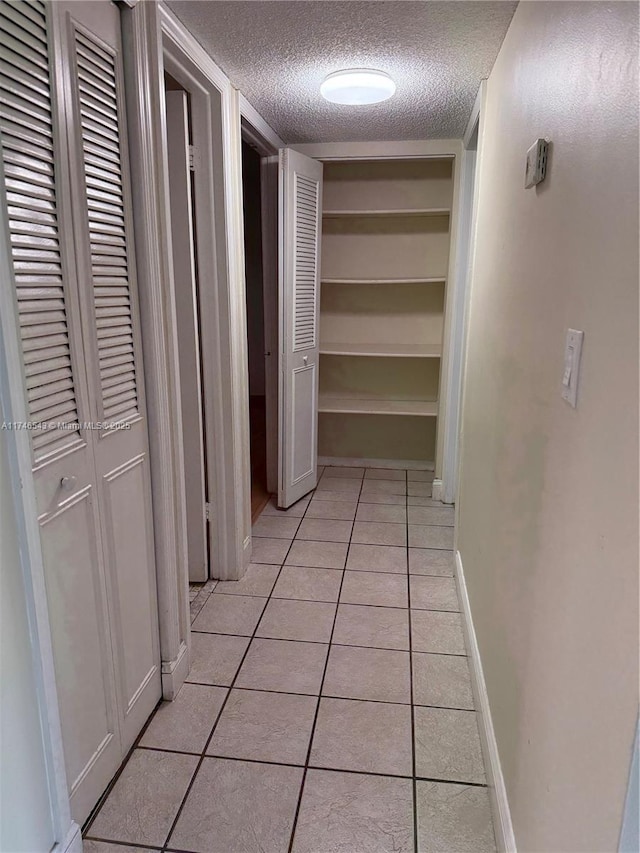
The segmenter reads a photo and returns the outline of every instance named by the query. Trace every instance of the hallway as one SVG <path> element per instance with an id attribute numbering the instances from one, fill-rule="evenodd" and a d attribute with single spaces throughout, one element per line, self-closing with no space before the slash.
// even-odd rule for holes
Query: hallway
<path id="1" fill-rule="evenodd" d="M 192 587 L 192 667 L 188 681 L 174 702 L 161 704 L 108 797 L 86 832 L 88 853 L 123 851 L 108 841 L 195 853 L 287 853 L 361 853 L 427 851 L 482 853 L 495 847 L 453 571 L 453 509 L 432 500 L 429 472 L 327 467 L 314 494 L 283 513 L 270 504 L 254 526 L 253 564 L 241 582 L 210 582 Z"/>

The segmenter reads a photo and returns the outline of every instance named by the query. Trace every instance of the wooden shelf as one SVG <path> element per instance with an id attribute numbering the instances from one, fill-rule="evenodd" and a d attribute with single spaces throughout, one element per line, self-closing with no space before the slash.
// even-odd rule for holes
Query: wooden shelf
<path id="1" fill-rule="evenodd" d="M 319 394 L 319 412 L 353 414 L 389 415 L 410 416 L 437 417 L 438 401 L 414 400 L 405 401 L 353 398 Z"/>
<path id="2" fill-rule="evenodd" d="M 323 210 L 323 218 L 397 218 L 420 217 L 449 216 L 451 211 L 447 208 L 423 208 L 421 209 L 411 208 L 405 209 L 386 209 L 356 210 Z"/>
<path id="3" fill-rule="evenodd" d="M 414 358 L 440 358 L 442 350 L 441 344 L 425 345 L 412 345 L 369 343 L 352 343 L 320 342 L 320 355 L 327 355 L 373 357 Z"/>
<path id="4" fill-rule="evenodd" d="M 446 277 L 429 277 L 427 278 L 398 278 L 360 279 L 336 278 L 328 278 L 322 279 L 322 284 L 357 285 L 396 285 L 407 284 L 411 285 L 422 284 L 446 284 Z"/>

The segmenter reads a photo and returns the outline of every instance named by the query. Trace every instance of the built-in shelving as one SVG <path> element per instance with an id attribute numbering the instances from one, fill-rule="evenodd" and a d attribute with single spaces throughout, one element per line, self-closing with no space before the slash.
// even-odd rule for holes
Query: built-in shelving
<path id="1" fill-rule="evenodd" d="M 368 415 L 385 415 L 406 416 L 437 417 L 438 401 L 418 400 L 401 401 L 395 400 L 349 398 L 345 396 L 332 396 L 324 394 L 319 394 L 319 411 L 327 413 L 357 414 Z"/>
<path id="2" fill-rule="evenodd" d="M 407 208 L 405 209 L 374 209 L 368 210 L 364 209 L 358 210 L 323 210 L 323 218 L 329 219 L 342 218 L 403 218 L 420 217 L 447 216 L 450 214 L 450 210 L 446 208 Z"/>
<path id="3" fill-rule="evenodd" d="M 435 459 L 436 432 L 453 193 L 452 164 L 450 157 L 425 160 L 334 161 L 325 164 L 320 329 L 319 420 L 319 454 L 334 459 L 412 459 L 431 465 Z"/>
<path id="4" fill-rule="evenodd" d="M 324 278 L 321 284 L 352 285 L 385 285 L 422 284 L 426 285 L 431 284 L 446 284 L 446 279 L 442 277 L 431 277 L 429 278 L 376 278 L 362 279 Z"/>
<path id="5" fill-rule="evenodd" d="M 441 356 L 442 348 L 440 344 L 385 344 L 376 342 L 370 343 L 353 343 L 321 342 L 320 347 L 320 355 L 375 357 L 408 358 L 437 358 Z"/>

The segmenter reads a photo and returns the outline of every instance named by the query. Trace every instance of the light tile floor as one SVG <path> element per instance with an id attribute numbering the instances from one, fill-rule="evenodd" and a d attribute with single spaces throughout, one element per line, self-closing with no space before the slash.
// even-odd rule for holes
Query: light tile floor
<path id="1" fill-rule="evenodd" d="M 143 849 L 205 853 L 481 853 L 496 850 L 453 571 L 453 509 L 432 501 L 428 472 L 326 468 L 314 493 L 283 513 L 270 503 L 254 526 L 253 563 L 241 582 L 209 582 L 191 587 L 193 665 L 187 682 L 174 702 L 160 705 L 86 832 L 85 849 L 89 853 L 124 853 Z"/>

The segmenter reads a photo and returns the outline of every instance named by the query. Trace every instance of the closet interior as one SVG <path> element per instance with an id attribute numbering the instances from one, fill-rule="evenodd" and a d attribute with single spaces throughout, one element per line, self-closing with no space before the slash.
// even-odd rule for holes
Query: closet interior
<path id="1" fill-rule="evenodd" d="M 319 462 L 326 465 L 371 460 L 371 464 L 411 463 L 414 467 L 431 468 L 434 462 L 449 253 L 451 212 L 453 191 L 452 158 L 354 160 L 325 162 L 321 275 L 319 412 Z"/>

